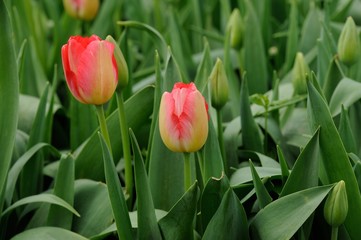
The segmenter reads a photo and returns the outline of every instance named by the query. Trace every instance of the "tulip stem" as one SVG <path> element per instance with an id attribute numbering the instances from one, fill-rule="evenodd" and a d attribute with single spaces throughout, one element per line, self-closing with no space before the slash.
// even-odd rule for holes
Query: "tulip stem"
<path id="1" fill-rule="evenodd" d="M 224 171 L 226 174 L 227 175 L 228 166 L 226 157 L 225 152 L 223 136 L 223 132 L 222 119 L 221 109 L 217 109 L 217 121 L 218 139 L 219 145 L 223 162 Z"/>
<path id="2" fill-rule="evenodd" d="M 191 170 L 190 157 L 190 153 L 184 152 L 183 157 L 184 155 L 184 185 L 185 191 L 187 191 L 191 185 Z"/>
<path id="3" fill-rule="evenodd" d="M 118 92 L 117 93 L 117 97 L 118 109 L 120 125 L 123 150 L 125 165 L 125 186 L 126 192 L 129 196 L 130 199 L 132 199 L 133 187 L 133 174 L 131 158 L 130 149 L 129 135 L 128 133 L 129 129 L 128 129 L 126 120 L 123 95 L 121 91 L 120 91 Z"/>
<path id="4" fill-rule="evenodd" d="M 112 154 L 112 150 L 111 146 L 110 139 L 107 127 L 105 116 L 104 112 L 103 105 L 96 105 L 96 110 L 98 119 L 101 132 L 101 133 L 103 136 L 111 154 Z"/>
<path id="5" fill-rule="evenodd" d="M 338 227 L 332 227 L 331 238 L 331 240 L 337 240 L 338 238 Z"/>

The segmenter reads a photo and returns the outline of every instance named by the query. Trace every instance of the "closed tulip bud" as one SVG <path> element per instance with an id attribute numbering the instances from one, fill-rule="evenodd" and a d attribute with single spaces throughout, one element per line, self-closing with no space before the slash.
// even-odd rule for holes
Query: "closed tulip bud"
<path id="1" fill-rule="evenodd" d="M 324 216 L 329 225 L 333 227 L 337 227 L 341 225 L 345 220 L 347 216 L 348 212 L 348 202 L 346 189 L 345 182 L 342 180 L 336 184 L 327 198 L 324 207 Z"/>
<path id="2" fill-rule="evenodd" d="M 115 47 L 114 52 L 114 57 L 115 57 L 118 69 L 118 87 L 123 88 L 127 86 L 128 82 L 129 75 L 128 68 L 127 64 L 121 50 L 115 40 L 109 35 L 106 38 L 106 40 L 113 43 Z"/>
<path id="3" fill-rule="evenodd" d="M 71 16 L 82 20 L 92 20 L 96 15 L 98 11 L 99 7 L 99 0 L 63 0 L 63 4 L 66 12 Z"/>
<path id="4" fill-rule="evenodd" d="M 73 96 L 79 101 L 86 104 L 91 104 L 100 105 L 106 103 L 112 96 L 117 86 L 118 78 L 118 70 L 114 54 L 114 45 L 110 42 L 100 39 L 97 35 L 93 35 L 89 37 L 73 36 L 69 38 L 68 43 L 63 46 L 61 51 L 64 73 L 67 84 Z"/>
<path id="5" fill-rule="evenodd" d="M 197 89 L 194 83 L 187 84 L 183 83 L 176 83 L 170 93 L 168 92 L 163 93 L 161 100 L 159 112 L 159 126 L 161 138 L 166 146 L 171 150 L 175 152 L 194 152 L 200 149 L 204 145 L 208 135 L 208 106 L 203 96 Z"/>
<path id="6" fill-rule="evenodd" d="M 348 17 L 338 40 L 338 54 L 340 61 L 347 65 L 351 65 L 356 62 L 359 58 L 361 49 L 359 35 L 356 26 L 352 17 Z"/>
<path id="7" fill-rule="evenodd" d="M 230 46 L 233 48 L 238 49 L 241 47 L 243 41 L 244 29 L 244 23 L 240 12 L 239 9 L 234 9 L 229 19 L 227 26 L 227 30 L 229 33 Z"/>
<path id="8" fill-rule="evenodd" d="M 303 94 L 307 93 L 307 76 L 310 76 L 310 70 L 307 63 L 305 61 L 303 54 L 299 51 L 296 55 L 295 61 L 293 69 L 293 84 L 295 93 L 299 94 Z"/>
<path id="9" fill-rule="evenodd" d="M 212 106 L 216 108 L 216 109 L 220 109 L 225 105 L 228 100 L 229 92 L 228 81 L 222 61 L 219 59 L 217 59 L 216 63 L 210 75 L 211 93 Z"/>

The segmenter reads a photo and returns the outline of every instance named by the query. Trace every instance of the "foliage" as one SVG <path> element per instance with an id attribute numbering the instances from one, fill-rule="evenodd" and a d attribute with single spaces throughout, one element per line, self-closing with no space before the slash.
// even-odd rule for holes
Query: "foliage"
<path id="1" fill-rule="evenodd" d="M 361 25 L 360 0 L 327 1 L 237 0 L 220 1 L 190 0 L 101 0 L 96 18 L 87 21 L 71 17 L 64 8 L 62 1 L 44 0 L 0 0 L 0 7 L 0 239 L 247 239 L 326 239 L 337 235 L 339 239 L 358 239 L 361 234 L 361 170 L 361 60 L 344 63 L 337 53 L 338 40 L 347 19 L 351 16 L 357 27 Z M 103 39 L 110 34 L 120 48 L 128 67 L 129 83 L 104 106 L 110 146 L 99 132 L 95 107 L 77 102 L 67 88 L 61 58 L 61 48 L 72 35 L 92 36 L 93 33 Z M 161 140 L 158 120 L 160 100 L 164 91 L 170 92 L 176 82 L 194 82 L 209 105 L 208 138 L 201 150 L 190 155 L 191 187 L 185 188 L 183 155 L 169 150 Z M 339 181 L 344 181 L 348 202 L 347 218 L 335 232 L 324 219 L 323 210 L 327 196 Z M 228 86 L 225 106 L 212 106 L 211 72 L 218 58 L 222 61 Z M 129 131 L 132 166 L 132 190 L 126 189 L 126 163 L 119 122 L 124 120 Z M 293 71 L 297 54 L 302 54 L 308 72 Z M 296 90 L 295 79 L 298 85 L 307 86 L 303 91 Z M 117 106 L 124 99 L 124 110 Z M 236 8 L 237 17 L 230 17 Z"/>

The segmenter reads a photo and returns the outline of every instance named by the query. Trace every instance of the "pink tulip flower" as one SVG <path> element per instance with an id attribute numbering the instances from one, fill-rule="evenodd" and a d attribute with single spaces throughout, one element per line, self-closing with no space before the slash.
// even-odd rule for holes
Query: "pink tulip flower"
<path id="1" fill-rule="evenodd" d="M 194 152 L 199 150 L 204 145 L 208 135 L 208 106 L 203 96 L 197 89 L 194 83 L 187 84 L 183 83 L 176 83 L 171 93 L 165 92 L 162 96 L 159 113 L 159 126 L 161 137 L 165 145 L 171 150 L 175 152 Z"/>
<path id="2" fill-rule="evenodd" d="M 99 0 L 63 0 L 63 3 L 65 11 L 72 17 L 84 20 L 92 20 L 97 14 L 99 7 Z"/>
<path id="3" fill-rule="evenodd" d="M 62 57 L 63 67 L 67 84 L 71 92 L 76 99 L 82 103 L 100 105 L 106 103 L 113 95 L 117 86 L 118 80 L 118 70 L 114 54 L 114 50 L 115 46 L 110 42 L 100 39 L 97 35 L 93 35 L 89 37 L 72 36 L 62 48 Z"/>

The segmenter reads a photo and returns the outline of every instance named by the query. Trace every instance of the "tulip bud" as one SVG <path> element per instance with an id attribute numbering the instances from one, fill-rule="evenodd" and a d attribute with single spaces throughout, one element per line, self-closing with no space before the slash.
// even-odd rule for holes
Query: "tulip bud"
<path id="1" fill-rule="evenodd" d="M 296 55 L 295 61 L 293 69 L 293 84 L 295 93 L 299 94 L 303 94 L 307 93 L 307 76 L 310 76 L 310 70 L 307 63 L 305 61 L 303 54 L 299 51 Z"/>
<path id="2" fill-rule="evenodd" d="M 331 192 L 328 196 L 325 203 L 324 208 L 324 216 L 329 225 L 333 227 L 337 227 L 341 225 L 345 220 L 347 216 L 348 212 L 348 202 L 346 189 L 344 180 L 341 180 L 334 186 Z"/>
<path id="3" fill-rule="evenodd" d="M 340 61 L 344 63 L 349 66 L 356 62 L 359 58 L 361 49 L 359 35 L 356 26 L 352 17 L 348 17 L 338 40 L 338 54 Z"/>
<path id="4" fill-rule="evenodd" d="M 167 92 L 163 93 L 161 100 L 159 112 L 159 126 L 161 138 L 166 146 L 171 150 L 175 152 L 194 152 L 200 149 L 205 144 L 208 134 L 208 106 L 203 96 L 197 89 L 194 83 L 187 84 L 179 82 L 175 84 L 171 93 Z"/>
<path id="5" fill-rule="evenodd" d="M 230 46 L 233 48 L 239 49 L 240 48 L 243 41 L 244 29 L 244 23 L 240 12 L 239 9 L 234 9 L 229 19 L 227 26 L 227 31 L 229 32 L 230 42 Z"/>
<path id="6" fill-rule="evenodd" d="M 217 109 L 221 109 L 226 103 L 228 100 L 229 92 L 228 81 L 222 61 L 218 58 L 214 67 L 210 75 L 211 93 L 212 106 L 213 106 Z"/>
<path id="7" fill-rule="evenodd" d="M 68 87 L 75 98 L 82 103 L 100 105 L 108 101 L 112 96 L 117 86 L 118 78 L 118 70 L 114 54 L 114 50 L 115 46 L 110 42 L 100 39 L 97 35 L 93 35 L 89 37 L 74 36 L 70 37 L 67 44 L 63 45 L 62 50 L 61 50 L 64 73 Z"/>
<path id="8" fill-rule="evenodd" d="M 92 20 L 96 15 L 98 11 L 99 7 L 99 0 L 63 0 L 63 4 L 66 12 L 71 16 L 82 20 Z"/>
<path id="9" fill-rule="evenodd" d="M 116 42 L 113 38 L 112 36 L 108 35 L 105 40 L 106 40 L 113 43 L 115 47 L 114 52 L 114 57 L 115 57 L 118 69 L 118 86 L 121 88 L 127 87 L 129 75 L 128 68 L 127 64 L 121 50 Z"/>

